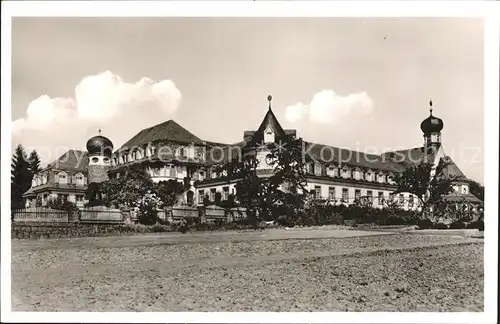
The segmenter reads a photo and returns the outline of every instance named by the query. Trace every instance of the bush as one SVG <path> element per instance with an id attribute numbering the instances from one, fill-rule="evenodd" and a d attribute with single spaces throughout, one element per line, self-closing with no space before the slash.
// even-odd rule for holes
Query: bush
<path id="1" fill-rule="evenodd" d="M 275 222 L 278 226 L 289 227 L 294 227 L 295 224 L 293 223 L 291 219 L 284 215 L 282 215 L 277 218 Z"/>
<path id="2" fill-rule="evenodd" d="M 166 219 L 158 219 L 158 224 L 163 225 L 170 225 L 170 222 Z"/>
<path id="3" fill-rule="evenodd" d="M 404 225 L 408 222 L 402 217 L 398 216 L 389 216 L 387 219 L 385 226 L 386 225 Z"/>
<path id="4" fill-rule="evenodd" d="M 169 228 L 165 227 L 167 226 L 156 224 L 151 227 L 151 232 L 155 233 L 162 232 L 167 232 Z"/>
<path id="5" fill-rule="evenodd" d="M 466 228 L 469 229 L 478 229 L 480 231 L 484 231 L 484 221 L 482 220 L 478 220 L 474 222 L 468 224 Z"/>
<path id="6" fill-rule="evenodd" d="M 440 223 L 436 223 L 433 225 L 433 229 L 448 229 L 448 226 L 446 224 Z"/>
<path id="7" fill-rule="evenodd" d="M 433 222 L 428 219 L 420 219 L 417 224 L 419 229 L 429 229 L 433 228 Z"/>
<path id="8" fill-rule="evenodd" d="M 466 223 L 462 221 L 456 221 L 452 223 L 451 223 L 449 227 L 451 229 L 465 229 L 466 227 Z"/>

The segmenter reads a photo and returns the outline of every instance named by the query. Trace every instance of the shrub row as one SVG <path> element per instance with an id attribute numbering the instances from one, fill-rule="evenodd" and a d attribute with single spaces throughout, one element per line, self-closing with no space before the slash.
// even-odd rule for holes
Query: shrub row
<path id="1" fill-rule="evenodd" d="M 483 220 L 478 220 L 474 222 L 468 223 L 460 220 L 450 223 L 449 225 L 438 222 L 435 223 L 428 219 L 418 220 L 418 228 L 421 229 L 477 229 L 484 232 L 484 224 Z"/>

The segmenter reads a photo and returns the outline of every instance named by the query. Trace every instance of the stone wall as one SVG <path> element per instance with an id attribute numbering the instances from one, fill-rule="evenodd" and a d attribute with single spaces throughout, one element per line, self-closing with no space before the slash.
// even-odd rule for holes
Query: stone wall
<path id="1" fill-rule="evenodd" d="M 89 224 L 67 223 L 45 223 L 35 222 L 31 223 L 27 222 L 13 224 L 11 228 L 11 238 L 16 239 L 61 238 L 88 237 L 107 236 L 123 235 L 132 234 L 129 228 L 122 224 Z"/>

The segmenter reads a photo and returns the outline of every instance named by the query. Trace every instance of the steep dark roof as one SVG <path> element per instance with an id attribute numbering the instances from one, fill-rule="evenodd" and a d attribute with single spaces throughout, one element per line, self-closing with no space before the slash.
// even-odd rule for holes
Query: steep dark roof
<path id="1" fill-rule="evenodd" d="M 279 141 L 279 139 L 284 137 L 286 133 L 285 132 L 278 121 L 271 108 L 269 108 L 265 116 L 258 129 L 254 133 L 251 140 L 248 144 L 249 146 L 253 146 L 264 141 L 264 132 L 268 127 L 272 128 L 275 134 L 275 141 Z M 250 130 L 244 133 L 250 134 Z"/>
<path id="2" fill-rule="evenodd" d="M 449 156 L 444 157 L 444 161 L 448 163 L 448 164 L 443 170 L 444 175 L 458 181 L 468 181 L 468 179 L 455 163 Z"/>
<path id="3" fill-rule="evenodd" d="M 79 150 L 75 150 L 71 149 L 65 153 L 53 162 L 48 164 L 48 168 L 53 168 L 58 170 L 79 171 L 83 172 L 87 171 L 88 165 L 88 157 L 87 152 Z"/>
<path id="4" fill-rule="evenodd" d="M 229 145 L 223 146 L 217 146 L 210 151 L 213 153 L 209 153 L 210 149 L 207 148 L 206 161 L 206 165 L 211 165 L 228 162 L 235 158 L 237 158 L 245 153 L 243 151 L 249 142 L 245 141 L 240 142 Z"/>
<path id="5" fill-rule="evenodd" d="M 309 142 L 306 142 L 306 152 L 315 160 L 326 163 L 331 163 L 343 166 L 346 165 L 353 167 L 359 167 L 365 169 L 377 170 L 391 172 L 399 172 L 403 167 L 393 162 L 389 159 L 385 159 L 380 155 L 364 153 L 337 147 Z"/>
<path id="6" fill-rule="evenodd" d="M 170 120 L 143 130 L 127 141 L 119 150 L 148 144 L 148 143 L 160 140 L 170 141 L 184 143 L 188 144 L 192 143 L 197 144 L 203 144 L 202 140 L 181 126 L 173 120 Z"/>
<path id="7" fill-rule="evenodd" d="M 435 152 L 433 148 L 426 150 L 425 151 L 425 147 L 416 147 L 414 148 L 395 151 L 385 152 L 381 155 L 384 159 L 392 161 L 394 163 L 401 164 L 405 167 L 412 164 L 418 164 L 426 162 L 433 163 L 435 158 Z"/>

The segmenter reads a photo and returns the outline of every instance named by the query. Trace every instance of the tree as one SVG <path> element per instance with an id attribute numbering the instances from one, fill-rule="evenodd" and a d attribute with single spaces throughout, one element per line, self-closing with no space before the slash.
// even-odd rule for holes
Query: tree
<path id="1" fill-rule="evenodd" d="M 165 206 L 172 206 L 176 204 L 178 196 L 185 191 L 185 184 L 175 180 L 169 180 L 167 181 L 161 181 L 154 186 L 154 190 L 159 198 L 161 199 Z"/>
<path id="2" fill-rule="evenodd" d="M 40 167 L 41 161 L 36 150 L 33 150 L 30 154 L 28 161 L 29 161 L 30 165 L 30 170 L 33 175 L 39 172 L 41 169 Z"/>
<path id="3" fill-rule="evenodd" d="M 407 168 L 403 171 L 394 175 L 393 180 L 399 188 L 391 194 L 393 195 L 404 192 L 407 192 L 415 195 L 420 202 L 421 208 L 421 216 L 424 214 L 427 208 L 441 201 L 443 195 L 449 194 L 453 189 L 452 184 L 453 178 L 445 175 L 444 171 L 448 164 L 449 163 L 442 160 L 441 159 L 435 169 L 432 163 L 425 163 L 417 164 Z"/>
<path id="4" fill-rule="evenodd" d="M 29 163 L 23 146 L 19 144 L 16 148 L 12 158 L 11 169 L 11 208 L 12 210 L 24 208 L 22 195 L 31 187 L 31 183 L 33 176 L 30 170 L 30 163 Z"/>
<path id="5" fill-rule="evenodd" d="M 469 183 L 469 187 L 470 193 L 482 201 L 484 201 L 484 186 L 477 182 L 473 180 L 470 180 Z"/>
<path id="6" fill-rule="evenodd" d="M 115 205 L 120 206 L 124 205 L 130 207 L 135 206 L 136 202 L 144 196 L 148 191 L 152 193 L 154 186 L 150 176 L 146 172 L 146 171 L 139 166 L 133 166 L 125 171 L 123 175 L 118 178 L 114 178 L 106 181 L 99 184 L 99 188 L 102 194 L 105 205 L 108 206 Z"/>
<path id="7" fill-rule="evenodd" d="M 307 189 L 306 168 L 306 164 L 312 160 L 308 155 L 303 155 L 303 149 L 304 143 L 302 138 L 286 137 L 284 141 L 278 145 L 274 144 L 268 157 L 269 163 L 273 168 L 274 172 L 270 179 L 274 196 L 274 201 L 279 202 L 281 209 L 285 212 L 288 217 L 291 217 L 293 222 L 297 222 L 304 210 L 306 201 L 309 193 Z"/>
<path id="8" fill-rule="evenodd" d="M 236 198 L 240 206 L 246 208 L 247 214 L 255 227 L 261 219 L 273 219 L 277 217 L 276 213 L 278 209 L 296 220 L 303 209 L 305 200 L 307 194 L 305 172 L 305 164 L 308 158 L 303 156 L 302 151 L 303 140 L 287 136 L 279 145 L 275 143 L 268 144 L 266 148 L 269 152 L 266 159 L 268 164 L 273 168 L 270 177 L 259 177 L 257 170 L 259 162 L 253 153 L 244 155 L 242 160 L 235 159 L 217 167 L 216 172 L 226 178 L 229 183 L 235 180 Z"/>

